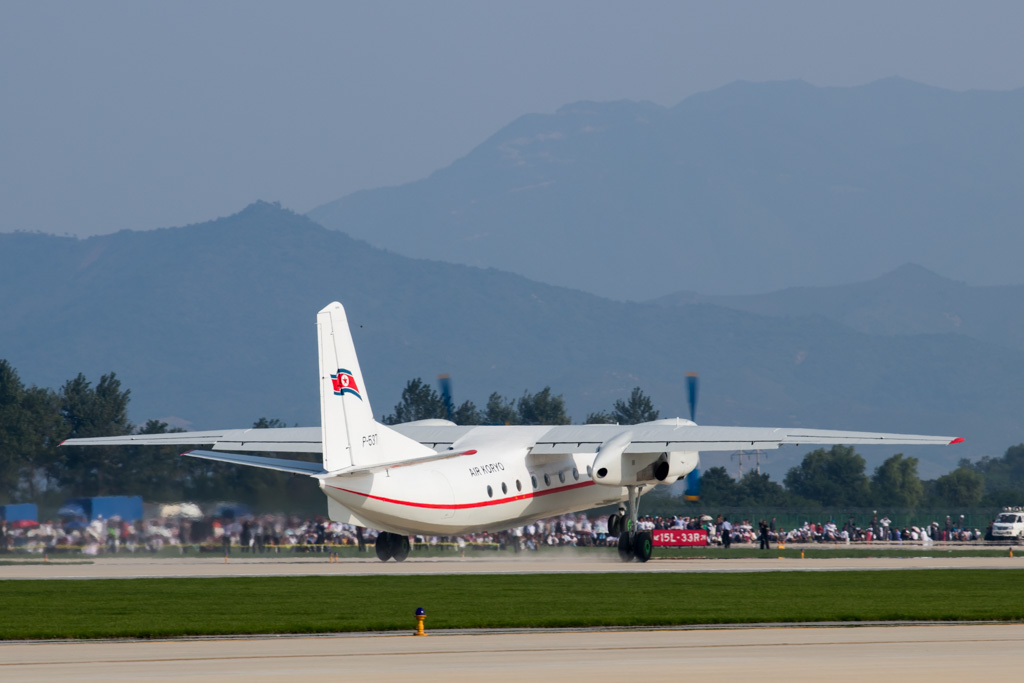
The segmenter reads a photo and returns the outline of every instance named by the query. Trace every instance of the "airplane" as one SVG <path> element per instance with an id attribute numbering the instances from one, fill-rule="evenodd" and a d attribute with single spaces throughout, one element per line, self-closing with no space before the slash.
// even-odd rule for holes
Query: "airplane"
<path id="1" fill-rule="evenodd" d="M 480 531 L 497 531 L 524 525 L 539 519 L 618 503 L 620 512 L 609 517 L 609 534 L 617 537 L 620 558 L 646 562 L 652 554 L 652 533 L 638 530 L 639 501 L 641 494 L 699 472 L 699 452 L 774 449 L 784 445 L 887 444 L 944 445 L 962 442 L 963 438 L 814 429 L 699 426 L 692 419 L 672 418 L 632 425 L 601 424 L 549 426 L 462 426 L 445 419 L 429 419 L 388 426 L 375 420 L 344 307 L 335 301 L 317 314 L 321 426 L 304 428 L 239 429 L 68 439 L 61 446 L 120 445 L 204 445 L 209 450 L 191 450 L 181 455 L 311 476 L 319 481 L 331 520 L 379 530 L 375 551 L 380 560 L 404 561 L 410 552 L 409 535 L 457 536 Z M 250 454 L 258 453 L 321 453 L 320 463 Z M 695 385 L 691 382 L 691 417 Z"/>

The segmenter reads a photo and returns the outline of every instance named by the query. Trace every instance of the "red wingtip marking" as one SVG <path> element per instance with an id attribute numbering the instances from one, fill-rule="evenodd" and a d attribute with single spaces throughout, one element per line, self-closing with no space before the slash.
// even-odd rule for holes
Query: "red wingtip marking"
<path id="1" fill-rule="evenodd" d="M 59 445 L 59 447 L 64 445 L 65 444 L 67 440 L 63 440 Z"/>
<path id="2" fill-rule="evenodd" d="M 951 445 L 961 443 L 965 441 L 966 440 L 962 437 L 958 437 L 950 441 L 948 445 Z"/>

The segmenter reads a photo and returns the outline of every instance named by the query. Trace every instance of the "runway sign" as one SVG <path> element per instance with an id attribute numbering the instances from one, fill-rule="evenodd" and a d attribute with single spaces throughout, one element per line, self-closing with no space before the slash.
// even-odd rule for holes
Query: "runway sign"
<path id="1" fill-rule="evenodd" d="M 707 546 L 707 531 L 702 529 L 698 530 L 680 530 L 673 529 L 669 530 L 653 530 L 653 545 L 657 547 L 703 546 Z"/>

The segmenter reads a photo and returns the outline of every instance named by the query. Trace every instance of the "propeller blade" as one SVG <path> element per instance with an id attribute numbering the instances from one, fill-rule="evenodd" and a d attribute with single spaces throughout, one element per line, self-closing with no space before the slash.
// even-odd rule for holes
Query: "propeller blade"
<path id="1" fill-rule="evenodd" d="M 689 501 L 698 501 L 700 496 L 700 472 L 698 467 L 693 470 L 686 476 L 685 499 Z"/>
<path id="2" fill-rule="evenodd" d="M 688 400 L 690 411 L 690 419 L 695 422 L 696 408 L 698 389 L 698 373 L 691 372 L 686 374 L 688 394 Z"/>
<path id="3" fill-rule="evenodd" d="M 451 382 L 449 374 L 440 374 L 438 379 L 441 389 L 441 395 L 448 421 L 454 421 L 454 409 L 452 401 Z"/>

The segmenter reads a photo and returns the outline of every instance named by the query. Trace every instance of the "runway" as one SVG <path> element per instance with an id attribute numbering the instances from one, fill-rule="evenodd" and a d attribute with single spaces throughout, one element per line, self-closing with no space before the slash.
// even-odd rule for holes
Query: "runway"
<path id="1" fill-rule="evenodd" d="M 812 559 L 781 558 L 657 559 L 644 563 L 622 563 L 610 552 L 606 555 L 584 554 L 536 555 L 523 553 L 511 559 L 494 557 L 411 558 L 403 563 L 381 562 L 375 559 L 342 559 L 332 564 L 325 555 L 279 558 L 232 556 L 226 563 L 223 557 L 187 556 L 176 558 L 159 558 L 121 555 L 96 558 L 91 564 L 73 564 L 57 561 L 44 564 L 22 564 L 0 565 L 0 579 L 77 579 L 174 577 L 395 575 L 612 572 L 754 572 L 777 571 L 843 571 L 903 569 L 946 569 L 953 568 L 1024 569 L 1024 552 L 1014 557 L 922 557 L 912 552 L 902 557 L 869 557 Z"/>
<path id="2" fill-rule="evenodd" d="M 153 681 L 326 681 L 341 678 L 360 681 L 519 681 L 540 675 L 557 680 L 617 681 L 640 679 L 658 681 L 697 677 L 703 681 L 901 681 L 915 680 L 950 681 L 975 680 L 982 675 L 991 680 L 1015 680 L 1024 661 L 1024 625 L 938 625 L 930 626 L 811 628 L 766 628 L 601 632 L 518 633 L 475 635 L 435 635 L 420 639 L 411 635 L 250 638 L 213 640 L 81 643 L 0 643 L 0 679 L 33 683 L 39 682 L 148 680 Z"/>

